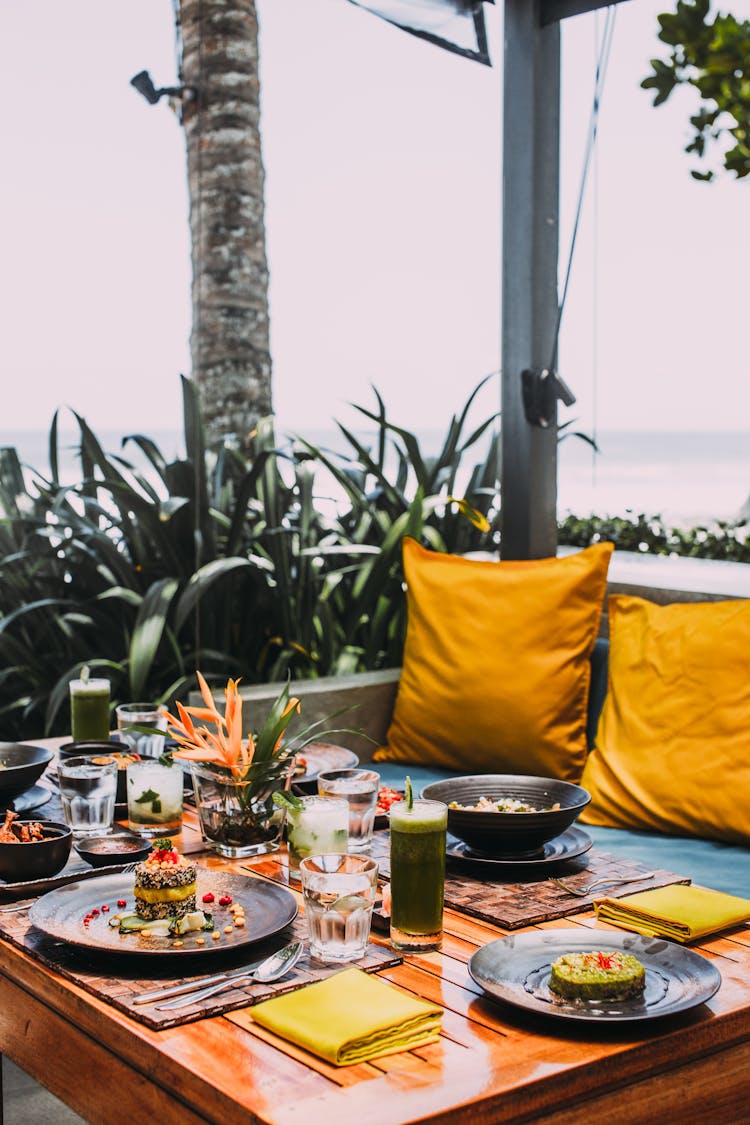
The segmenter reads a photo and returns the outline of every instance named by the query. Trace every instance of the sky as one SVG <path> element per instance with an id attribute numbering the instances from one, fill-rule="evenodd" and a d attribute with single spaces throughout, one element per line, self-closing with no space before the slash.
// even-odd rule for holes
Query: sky
<path id="1" fill-rule="evenodd" d="M 373 406 L 372 384 L 381 391 L 393 419 L 410 428 L 443 428 L 482 377 L 500 367 L 502 4 L 485 6 L 494 67 L 486 68 L 411 37 L 343 0 L 258 0 L 274 406 L 281 426 L 306 432 L 352 416 L 347 403 Z M 0 0 L 0 81 L 3 169 L 0 184 L 0 373 L 4 390 L 0 430 L 46 429 L 56 407 L 75 409 L 98 429 L 168 430 L 180 428 L 179 372 L 189 372 L 190 275 L 184 139 L 166 100 L 151 108 L 128 84 L 134 73 L 147 68 L 158 87 L 176 83 L 172 0 Z M 639 84 L 658 53 L 656 16 L 671 0 L 630 0 L 619 5 L 594 165 L 590 175 L 560 344 L 560 369 L 579 401 L 560 416 L 585 429 L 747 430 L 750 409 L 747 333 L 748 184 L 723 177 L 710 186 L 692 181 L 683 150 L 694 105 L 687 92 L 657 111 Z M 562 232 L 560 262 L 565 264 L 591 102 L 601 13 L 568 19 L 563 26 Z M 495 386 L 480 399 L 486 415 L 497 406 Z M 750 0 L 733 0 L 731 11 L 750 18 Z"/>

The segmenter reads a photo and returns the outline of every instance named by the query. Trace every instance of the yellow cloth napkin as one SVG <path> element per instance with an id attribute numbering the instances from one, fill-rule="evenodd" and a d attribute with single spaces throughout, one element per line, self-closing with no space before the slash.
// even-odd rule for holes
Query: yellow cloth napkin
<path id="1" fill-rule="evenodd" d="M 252 1018 L 261 1025 L 338 1066 L 348 1065 L 378 1056 L 407 1050 L 437 1040 L 443 1015 L 440 1007 L 414 998 L 356 968 L 350 968 L 288 994 L 260 1003 L 252 1009 Z"/>
<path id="2" fill-rule="evenodd" d="M 646 936 L 662 937 L 685 943 L 741 923 L 750 918 L 750 900 L 690 885 L 670 885 L 613 899 L 603 899 L 594 905 L 599 919 L 629 930 L 633 930 Z"/>

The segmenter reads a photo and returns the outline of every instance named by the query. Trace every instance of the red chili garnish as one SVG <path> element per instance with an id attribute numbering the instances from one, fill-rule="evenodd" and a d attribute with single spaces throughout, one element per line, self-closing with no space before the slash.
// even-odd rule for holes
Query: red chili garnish
<path id="1" fill-rule="evenodd" d="M 231 904 L 233 900 L 231 896 L 227 894 L 220 896 L 219 901 L 219 906 L 227 906 Z"/>
<path id="2" fill-rule="evenodd" d="M 118 899 L 117 902 L 117 906 L 121 908 L 125 907 L 127 904 L 127 900 L 125 899 Z"/>
<path id="3" fill-rule="evenodd" d="M 215 901 L 215 897 L 213 893 L 209 891 L 202 896 L 202 901 L 206 903 L 212 903 Z"/>
<path id="4" fill-rule="evenodd" d="M 101 913 L 105 913 L 109 912 L 110 908 L 108 904 L 103 904 L 101 907 Z"/>
<path id="5" fill-rule="evenodd" d="M 607 971 L 613 967 L 613 962 L 612 955 L 608 955 L 598 951 L 598 963 L 600 968 Z"/>

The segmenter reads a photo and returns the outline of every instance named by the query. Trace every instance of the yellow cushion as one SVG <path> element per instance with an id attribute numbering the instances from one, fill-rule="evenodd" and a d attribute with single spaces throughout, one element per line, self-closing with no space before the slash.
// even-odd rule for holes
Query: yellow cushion
<path id="1" fill-rule="evenodd" d="M 657 605 L 636 597 L 614 596 L 609 599 L 610 650 L 608 691 L 597 732 L 596 745 L 588 760 L 582 781 L 593 797 L 582 819 L 591 824 L 710 838 L 740 843 L 750 843 L 750 601 L 731 600 L 713 603 Z"/>
<path id="2" fill-rule="evenodd" d="M 600 544 L 566 557 L 516 562 L 476 560 L 430 552 L 411 539 L 404 539 L 403 556 L 407 590 L 408 622 L 402 673 L 387 745 L 375 752 L 375 759 L 431 765 L 465 772 L 520 773 L 578 781 L 586 758 L 586 720 L 590 674 L 590 656 L 598 631 L 612 544 Z"/>

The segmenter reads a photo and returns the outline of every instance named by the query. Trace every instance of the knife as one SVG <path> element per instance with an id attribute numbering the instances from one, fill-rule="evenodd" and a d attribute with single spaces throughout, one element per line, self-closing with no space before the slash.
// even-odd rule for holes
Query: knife
<path id="1" fill-rule="evenodd" d="M 210 985 L 245 976 L 258 968 L 266 958 L 262 958 L 257 961 L 238 969 L 201 978 L 194 981 L 166 987 L 141 993 L 132 1000 L 133 1005 L 141 1005 L 164 999 L 183 995 L 203 988 Z"/>

